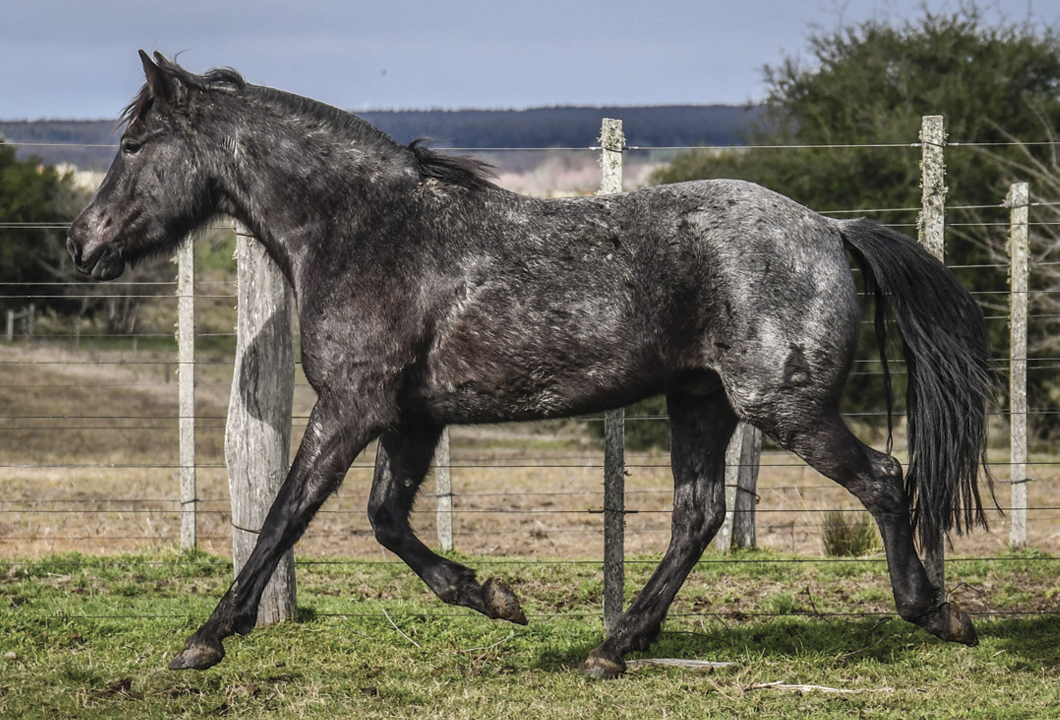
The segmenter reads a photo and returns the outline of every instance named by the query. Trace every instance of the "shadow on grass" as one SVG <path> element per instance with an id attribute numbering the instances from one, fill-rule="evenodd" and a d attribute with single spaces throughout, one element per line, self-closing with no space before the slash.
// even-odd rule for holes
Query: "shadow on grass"
<path id="1" fill-rule="evenodd" d="M 630 654 L 627 659 L 652 658 L 679 658 L 734 662 L 738 664 L 765 658 L 812 661 L 834 666 L 870 661 L 882 665 L 902 664 L 923 654 L 926 647 L 949 645 L 896 616 L 852 620 L 832 620 L 809 617 L 779 617 L 766 622 L 752 622 L 736 625 L 718 620 L 701 631 L 665 631 L 648 652 Z M 979 651 L 987 650 L 992 657 L 1004 655 L 1033 667 L 1060 668 L 1060 617 L 1048 616 L 1022 619 L 988 620 L 979 619 L 976 623 L 981 642 Z M 576 669 L 596 646 L 596 641 L 577 644 L 565 652 L 545 651 L 538 653 L 534 667 L 545 671 L 564 672 Z M 961 645 L 951 645 L 955 651 L 963 650 Z"/>
<path id="2" fill-rule="evenodd" d="M 1000 647 L 995 653 L 1003 652 L 1011 656 L 1018 657 L 1038 667 L 1060 668 L 1060 616 L 1053 615 L 1022 618 L 1012 618 L 1000 620 L 976 619 L 976 625 L 981 638 L 992 638 L 992 644 Z"/>

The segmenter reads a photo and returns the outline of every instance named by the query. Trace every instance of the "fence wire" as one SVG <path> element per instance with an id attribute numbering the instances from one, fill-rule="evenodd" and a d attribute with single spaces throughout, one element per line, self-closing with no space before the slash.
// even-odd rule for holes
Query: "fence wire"
<path id="1" fill-rule="evenodd" d="M 56 317 L 41 317 L 32 332 L 23 318 L 0 358 L 1 373 L 22 368 L 59 374 L 38 382 L 8 382 L 0 373 L 0 407 L 14 408 L 19 392 L 77 394 L 89 380 L 54 381 L 68 373 L 93 372 L 92 386 L 109 391 L 152 391 L 160 403 L 143 410 L 120 410 L 137 405 L 135 399 L 121 398 L 104 409 L 0 411 L 0 431 L 14 444 L 43 445 L 41 437 L 73 433 L 85 451 L 108 460 L 0 462 L 6 493 L 0 500 L 0 554 L 18 553 L 23 544 L 94 548 L 133 545 L 153 547 L 179 540 L 180 498 L 122 493 L 121 477 L 106 484 L 111 496 L 92 489 L 104 474 L 158 475 L 172 487 L 181 465 L 170 459 L 117 461 L 121 439 L 98 443 L 91 436 L 115 433 L 171 433 L 176 443 L 175 368 L 173 333 L 76 332 Z M 517 535 L 519 546 L 560 536 L 602 536 L 602 488 L 593 480 L 582 480 L 577 489 L 565 489 L 565 474 L 599 475 L 604 465 L 598 453 L 565 456 L 545 453 L 468 460 L 484 443 L 469 434 L 453 455 L 455 537 L 457 541 L 477 539 L 475 565 L 557 564 L 553 558 L 498 559 L 481 554 L 502 546 L 491 539 Z M 796 535 L 813 536 L 820 532 L 819 515 L 836 512 L 865 514 L 837 485 L 823 481 L 794 456 L 766 452 L 760 467 L 762 477 L 778 472 L 782 479 L 759 485 L 759 529 L 764 536 L 789 534 L 794 552 Z M 346 485 L 359 482 L 359 488 L 338 498 L 339 507 L 324 508 L 306 537 L 319 544 L 361 538 L 367 547 L 375 542 L 363 511 L 368 499 L 363 485 L 374 465 L 364 458 L 353 465 Z M 1028 508 L 1028 524 L 1048 548 L 1060 547 L 1060 508 L 1055 501 L 1060 458 L 1041 457 L 1027 464 L 1039 503 Z M 97 301 L 126 299 L 122 293 L 95 294 L 85 282 L 60 281 L 43 283 L 0 283 L 0 300 L 9 305 L 49 300 Z M 195 419 L 201 433 L 216 435 L 224 429 L 223 396 L 228 387 L 231 359 L 201 352 L 194 371 L 200 374 L 199 390 L 217 395 Z M 198 539 L 223 551 L 231 541 L 230 510 L 202 507 L 229 503 L 224 482 L 214 477 L 210 495 L 198 498 L 199 513 L 210 522 Z M 670 514 L 671 488 L 627 487 L 627 523 L 637 516 L 658 519 Z M 485 490 L 477 474 L 497 474 L 554 473 L 553 489 Z M 148 294 L 157 315 L 175 310 L 175 280 L 109 283 Z M 885 563 L 882 557 L 859 558 L 786 557 L 761 560 L 743 558 L 703 559 L 702 563 Z M 921 143 L 869 143 L 848 145 L 750 146 L 743 150 L 847 150 L 863 148 L 918 149 Z M 199 280 L 195 299 L 217 305 L 234 301 L 233 281 Z M 656 482 L 670 470 L 667 459 L 627 462 L 633 482 Z M 671 527 L 665 523 L 642 522 L 626 532 L 649 537 L 649 552 L 664 547 Z M 397 565 L 400 561 L 319 557 L 301 558 L 296 565 Z M 197 470 L 223 477 L 225 466 L 215 438 L 210 449 L 201 450 Z M 1029 561 L 1055 564 L 1060 558 L 1043 555 L 1035 558 L 973 555 L 949 558 L 948 563 Z M 539 522 L 544 518 L 577 518 L 577 524 L 517 527 L 501 519 L 490 529 L 478 521 L 493 516 Z M 920 207 L 829 209 L 823 215 L 838 216 L 917 213 Z M 551 429 L 535 434 L 520 427 L 500 442 L 560 442 L 561 434 Z M 231 312 L 226 320 L 213 320 L 196 338 L 230 343 L 235 334 L 216 323 L 235 323 Z M 70 224 L 3 222 L 1 231 L 65 231 Z M 0 561 L 0 567 L 64 567 L 86 560 Z M 949 229 L 978 228 L 1001 232 L 1009 227 L 1007 220 L 947 223 Z M 998 289 L 976 289 L 972 296 L 995 309 L 1011 292 Z M 1028 373 L 1055 371 L 1060 357 L 1029 357 Z M 457 152 L 557 152 L 557 148 L 451 148 Z M 627 151 L 730 151 L 728 147 L 629 147 Z M 301 409 L 292 416 L 297 424 L 306 422 L 311 390 L 300 379 Z M 857 360 L 854 376 L 882 376 L 876 360 Z M 1009 211 L 1005 203 L 947 207 L 947 211 Z M 420 534 L 430 533 L 432 509 L 423 507 L 414 519 Z M 1009 271 L 1006 263 L 953 266 L 958 270 Z M 1060 289 L 1032 288 L 1027 296 L 1037 299 L 1060 296 Z M 628 422 L 665 423 L 665 415 L 629 415 Z M 883 411 L 849 414 L 857 422 L 881 421 Z M 1016 143 L 949 142 L 952 147 L 1006 146 Z M 1059 314 L 1031 314 L 1031 323 L 1056 323 Z M 54 533 L 34 518 L 63 517 Z M 1028 410 L 1034 418 L 1057 415 L 1055 406 Z M 165 378 L 106 377 L 107 373 L 139 375 L 161 371 Z M 562 563 L 597 568 L 601 561 L 573 559 Z M 1032 220 L 1029 227 L 1054 228 L 1060 222 Z M 989 466 L 1003 473 L 1009 463 L 992 457 Z M 905 372 L 900 358 L 893 358 L 892 378 Z M 990 417 L 1003 424 L 1008 411 L 996 408 Z M 98 523 L 117 516 L 123 523 L 111 529 Z M 627 557 L 626 565 L 653 564 L 657 561 Z M 886 225 L 901 229 L 916 228 L 916 220 Z M 862 617 L 870 613 L 821 613 L 827 616 Z M 1026 613 L 989 612 L 979 616 L 1022 616 Z M 1060 261 L 1043 261 L 1034 266 L 1043 269 L 1060 265 Z M 565 150 L 594 153 L 600 148 L 589 146 Z M 577 420 L 583 426 L 601 422 L 598 417 Z M 13 142 L 8 144 L 43 147 L 57 144 Z M 1054 207 L 1059 203 L 1033 202 L 1031 207 Z M 1002 371 L 1010 359 L 998 356 L 996 362 Z M 159 521 L 159 527 L 141 527 L 143 520 Z M 43 490 L 35 475 L 50 476 Z M 987 315 L 990 321 L 1007 320 L 1007 315 Z M 688 613 L 688 617 L 713 617 L 714 613 Z M 149 561 L 114 560 L 124 566 Z M 798 549 L 803 552 L 810 540 L 799 540 Z M 426 486 L 420 500 L 434 497 Z M 584 540 L 570 546 L 586 551 Z M 789 474 L 804 478 L 788 484 Z M 118 147 L 80 144 L 72 147 Z M 1060 614 L 1043 610 L 1038 615 Z"/>

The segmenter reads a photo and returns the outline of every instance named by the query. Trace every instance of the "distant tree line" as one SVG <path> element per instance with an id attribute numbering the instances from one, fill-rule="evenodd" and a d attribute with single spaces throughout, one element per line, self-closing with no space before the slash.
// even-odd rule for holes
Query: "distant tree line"
<path id="1" fill-rule="evenodd" d="M 623 107 L 600 108 L 564 107 L 519 110 L 476 110 L 374 111 L 355 113 L 405 145 L 417 138 L 428 138 L 438 147 L 481 148 L 579 148 L 592 146 L 598 137 L 602 118 L 611 117 L 624 120 L 627 143 L 632 146 L 661 147 L 688 147 L 702 145 L 729 145 L 741 143 L 742 134 L 759 115 L 760 109 L 718 105 L 714 106 Z M 37 121 L 0 121 L 0 135 L 13 143 L 42 143 L 19 148 L 19 157 L 24 159 L 33 154 L 48 166 L 67 162 L 84 170 L 104 171 L 113 159 L 120 132 L 116 122 L 108 120 L 96 121 L 41 120 Z"/>
<path id="2" fill-rule="evenodd" d="M 524 110 L 482 110 L 363 112 L 358 115 L 404 144 L 422 136 L 432 139 L 441 147 L 482 148 L 581 148 L 596 144 L 603 117 L 623 119 L 627 145 L 633 146 L 658 147 L 688 147 L 704 145 L 726 146 L 741 143 L 742 134 L 759 113 L 759 109 L 717 105 L 711 106 L 608 107 L 602 108 L 574 107 L 537 108 Z"/>

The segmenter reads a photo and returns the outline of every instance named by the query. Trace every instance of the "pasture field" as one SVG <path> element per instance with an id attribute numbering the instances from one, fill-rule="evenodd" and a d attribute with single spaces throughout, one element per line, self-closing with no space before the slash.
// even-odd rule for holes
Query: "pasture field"
<path id="1" fill-rule="evenodd" d="M 487 620 L 468 610 L 442 605 L 401 563 L 357 561 L 301 562 L 298 573 L 301 620 L 228 639 L 225 662 L 203 673 L 167 671 L 167 661 L 208 614 L 230 579 L 230 563 L 215 554 L 160 551 L 105 557 L 68 554 L 4 563 L 0 576 L 0 718 L 214 717 L 317 718 L 819 718 L 1060 718 L 1060 660 L 1057 564 L 1025 553 L 992 561 L 952 561 L 949 574 L 964 608 L 973 612 L 1039 613 L 1032 616 L 986 614 L 976 618 L 982 644 L 975 648 L 943 643 L 894 616 L 882 564 L 868 561 L 819 562 L 763 551 L 737 554 L 730 562 L 708 554 L 685 586 L 650 657 L 731 662 L 731 666 L 703 672 L 636 664 L 617 681 L 592 681 L 578 674 L 578 665 L 601 638 L 599 564 L 471 558 L 482 574 L 501 575 L 521 598 L 531 623 L 524 627 Z M 627 597 L 645 580 L 657 558 L 638 558 L 627 564 Z"/>
<path id="2" fill-rule="evenodd" d="M 180 536 L 177 430 L 177 387 L 172 352 L 147 349 L 94 348 L 75 352 L 58 345 L 0 346 L 0 557 L 29 557 L 69 551 L 109 554 L 172 544 Z M 452 432 L 455 549 L 473 555 L 589 558 L 602 556 L 602 450 L 586 434 L 584 421 L 456 428 Z M 760 471 L 757 529 L 759 547 L 808 556 L 820 556 L 822 513 L 828 509 L 861 510 L 853 496 L 787 452 L 766 450 Z M 229 494 L 223 454 L 224 424 L 231 374 L 231 356 L 221 351 L 200 351 L 197 398 L 198 528 L 200 548 L 224 554 L 230 553 Z M 373 538 L 365 512 L 375 453 L 371 447 L 353 465 L 341 490 L 326 503 L 297 549 L 306 557 L 390 558 Z M 662 553 L 668 543 L 672 485 L 666 454 L 627 452 L 627 521 L 626 544 L 629 554 Z M 1055 455 L 1034 454 L 1028 470 L 1028 546 L 1060 555 L 1059 466 Z M 1007 517 L 991 511 L 991 529 L 955 538 L 950 555 L 992 556 L 1007 549 Z M 432 478 L 428 478 L 413 518 L 414 527 L 428 541 L 436 533 Z M 304 381 L 296 386 L 294 439 L 296 443 L 315 397 Z M 1006 476 L 1007 446 L 991 451 L 997 477 Z M 995 485 L 999 505 L 1008 505 L 1009 485 Z M 993 437 L 1007 440 L 1007 428 L 993 427 Z"/>
<path id="3" fill-rule="evenodd" d="M 1060 539 L 1055 510 L 1059 473 L 1054 455 L 1037 456 L 1031 470 L 1028 552 L 1008 552 L 1006 519 L 992 514 L 992 529 L 954 540 L 947 566 L 949 591 L 975 618 L 982 642 L 976 649 L 942 643 L 896 617 L 882 558 L 827 560 L 821 557 L 820 525 L 823 509 L 858 507 L 844 491 L 784 452 L 766 452 L 759 482 L 758 551 L 727 556 L 709 551 L 678 596 L 663 636 L 649 656 L 732 662 L 710 672 L 637 665 L 617 681 L 593 682 L 578 674 L 578 666 L 601 639 L 601 567 L 602 455 L 578 422 L 453 429 L 455 548 L 484 577 L 499 575 L 514 587 L 531 621 L 527 628 L 497 623 L 438 601 L 412 573 L 373 540 L 365 514 L 374 451 L 365 451 L 297 547 L 300 620 L 227 641 L 226 662 L 204 673 L 176 674 L 165 669 L 168 660 L 211 611 L 231 578 L 228 491 L 223 464 L 223 428 L 232 359 L 220 349 L 200 352 L 198 405 L 199 551 L 183 554 L 172 549 L 179 532 L 176 399 L 172 352 L 164 348 L 0 346 L 0 718 L 205 717 L 660 718 L 665 717 L 1060 718 Z M 644 584 L 669 540 L 670 479 L 665 454 L 627 453 L 627 599 Z M 424 495 L 413 518 L 418 533 L 433 545 L 434 502 Z M 296 391 L 295 440 L 314 397 L 302 384 Z M 996 487 L 1003 506 L 1009 486 Z"/>

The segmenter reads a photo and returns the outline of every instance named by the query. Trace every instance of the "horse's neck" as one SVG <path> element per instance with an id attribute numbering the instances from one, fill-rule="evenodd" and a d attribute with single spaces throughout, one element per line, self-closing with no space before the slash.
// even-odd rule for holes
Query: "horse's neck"
<path id="1" fill-rule="evenodd" d="M 236 148 L 232 154 L 228 194 L 231 207 L 222 208 L 245 225 L 262 242 L 288 278 L 297 287 L 301 257 L 306 256 L 305 243 L 320 240 L 316 235 L 342 233 L 346 241 L 356 241 L 358 224 L 380 211 L 385 198 L 395 196 L 397 187 L 408 183 L 411 171 L 401 157 L 400 148 L 339 136 L 309 138 L 295 121 L 282 129 L 282 134 L 263 135 L 256 138 L 245 137 L 242 142 L 268 151 L 248 152 Z"/>

